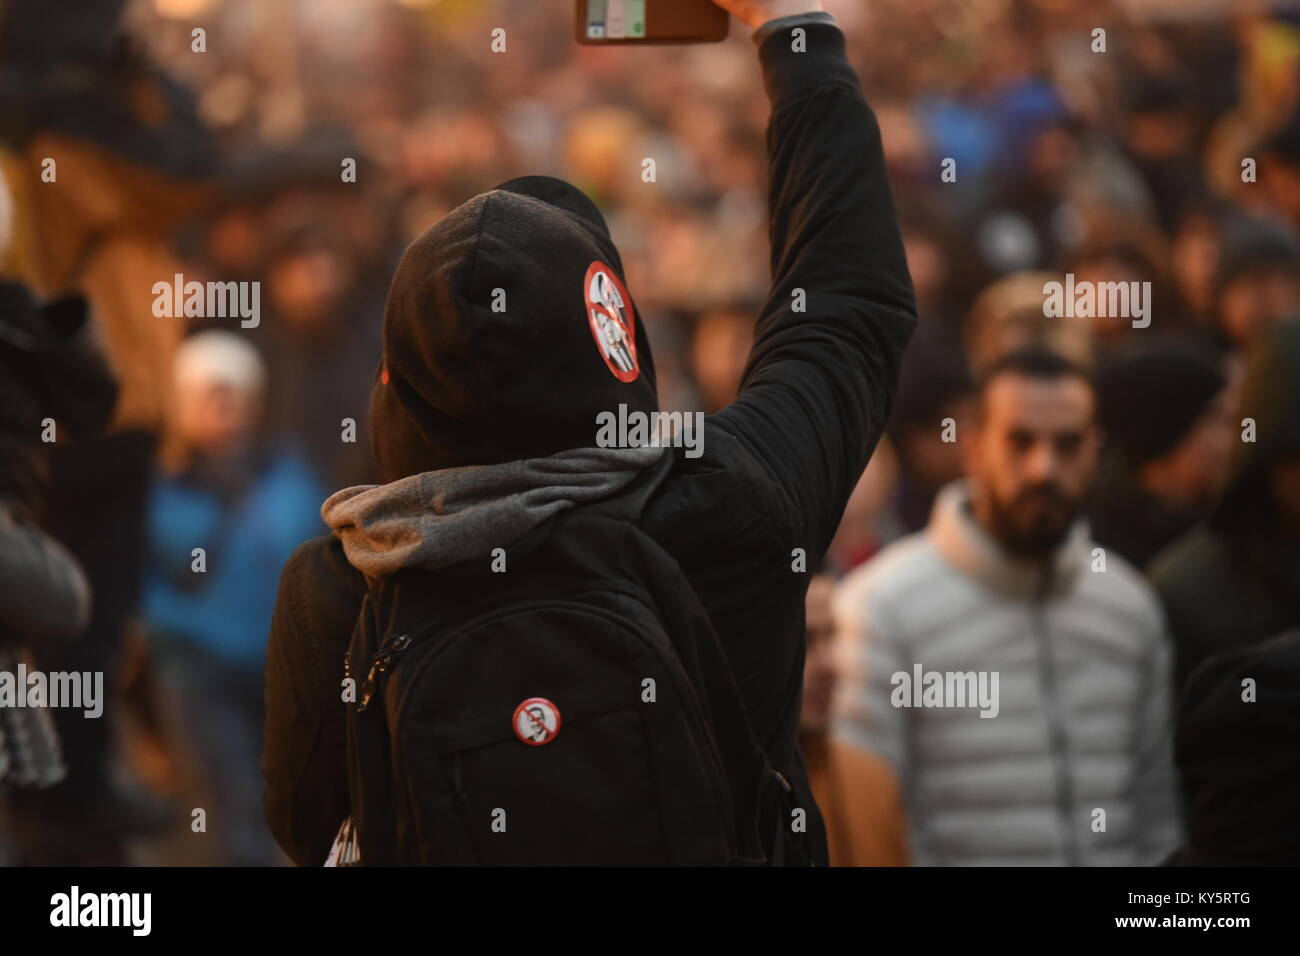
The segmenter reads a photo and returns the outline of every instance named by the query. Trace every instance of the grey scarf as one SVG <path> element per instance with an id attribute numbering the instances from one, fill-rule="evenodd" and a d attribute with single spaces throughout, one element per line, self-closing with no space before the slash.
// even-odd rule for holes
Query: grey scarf
<path id="1" fill-rule="evenodd" d="M 342 541 L 348 561 L 370 579 L 382 578 L 404 568 L 440 569 L 512 544 L 559 511 L 613 496 L 668 451 L 665 447 L 644 446 L 628 448 L 592 448 L 567 450 L 545 457 L 481 466 L 459 467 L 418 474 L 384 485 L 355 486 L 338 491 L 322 504 L 321 516 Z"/>

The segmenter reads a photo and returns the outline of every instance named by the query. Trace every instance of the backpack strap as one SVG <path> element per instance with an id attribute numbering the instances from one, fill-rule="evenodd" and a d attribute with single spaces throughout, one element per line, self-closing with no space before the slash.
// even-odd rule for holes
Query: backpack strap
<path id="1" fill-rule="evenodd" d="M 710 686 L 704 690 L 716 697 L 707 706 L 716 729 L 724 733 L 726 745 L 748 756 L 733 761 L 735 769 L 747 768 L 741 777 L 730 782 L 742 791 L 737 794 L 737 809 L 749 812 L 750 821 L 738 820 L 741 853 L 757 844 L 770 866 L 788 866 L 787 839 L 790 811 L 796 801 L 790 781 L 772 765 L 749 720 L 729 660 L 702 603 L 674 557 L 638 526 L 646 505 L 671 473 L 676 461 L 671 453 L 665 453 L 656 463 L 646 468 L 620 495 L 567 512 L 612 518 L 632 524 L 646 544 L 650 564 L 641 569 L 645 583 L 677 581 L 680 588 L 650 588 L 659 606 L 673 618 L 687 629 L 680 636 L 693 659 L 703 668 Z M 769 812 L 774 830 L 769 844 L 765 838 L 765 823 Z M 661 573 L 650 570 L 657 565 Z"/>
<path id="2" fill-rule="evenodd" d="M 391 776 L 391 744 L 383 707 L 359 713 L 354 703 L 344 703 L 348 738 L 348 772 L 355 839 L 361 852 L 362 865 L 397 865 L 401 862 L 392 809 L 394 797 Z M 359 683 L 364 679 L 366 663 L 375 651 L 373 600 L 375 591 L 373 587 L 365 597 L 344 662 L 346 675 Z"/>
<path id="3" fill-rule="evenodd" d="M 753 730 L 743 709 L 742 699 L 727 656 L 710 622 L 696 638 L 708 646 L 699 650 L 714 660 L 713 677 L 724 685 L 713 688 L 736 702 L 742 725 L 733 727 L 732 743 L 749 749 L 763 769 L 757 792 L 749 796 L 756 816 L 761 817 L 766 807 L 772 809 L 774 830 L 770 843 L 765 848 L 768 866 L 787 866 L 787 841 L 790 812 L 796 802 L 793 786 L 784 774 L 775 769 Z M 656 463 L 648 467 L 618 496 L 573 510 L 578 512 L 624 520 L 636 526 L 647 504 L 671 473 L 675 464 L 674 455 L 668 450 Z M 654 550 L 676 570 L 680 581 L 691 587 L 672 556 L 650 538 Z M 692 588 L 686 602 L 707 622 L 709 616 Z"/>

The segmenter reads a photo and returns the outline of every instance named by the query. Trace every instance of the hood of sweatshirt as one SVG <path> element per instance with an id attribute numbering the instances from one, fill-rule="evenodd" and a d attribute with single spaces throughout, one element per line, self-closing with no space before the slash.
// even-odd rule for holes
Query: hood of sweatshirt
<path id="1" fill-rule="evenodd" d="M 595 205 L 576 187 L 552 177 L 522 177 L 465 201 L 407 247 L 393 279 L 385 310 L 382 362 L 373 383 L 370 410 L 373 451 L 384 481 L 460 466 L 485 465 L 535 458 L 595 444 L 597 414 L 626 408 L 648 414 L 659 408 L 649 341 L 623 277 L 621 258 Z"/>
<path id="2" fill-rule="evenodd" d="M 613 497 L 668 452 L 664 447 L 644 446 L 628 448 L 591 448 L 566 450 L 549 456 L 481 466 L 464 466 L 420 473 L 387 484 L 350 487 L 336 492 L 322 504 L 321 516 L 341 540 L 349 562 L 371 580 L 386 577 L 404 569 L 438 570 L 478 563 L 488 571 L 495 548 L 509 548 L 548 519 L 565 510 Z"/>

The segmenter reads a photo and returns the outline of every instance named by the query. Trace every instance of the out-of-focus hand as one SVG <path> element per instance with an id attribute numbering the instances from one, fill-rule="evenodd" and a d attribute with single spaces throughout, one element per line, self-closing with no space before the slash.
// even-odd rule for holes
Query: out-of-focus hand
<path id="1" fill-rule="evenodd" d="M 755 29 L 771 20 L 786 16 L 823 10 L 821 0 L 712 0 L 715 4 L 725 9 L 742 22 Z"/>

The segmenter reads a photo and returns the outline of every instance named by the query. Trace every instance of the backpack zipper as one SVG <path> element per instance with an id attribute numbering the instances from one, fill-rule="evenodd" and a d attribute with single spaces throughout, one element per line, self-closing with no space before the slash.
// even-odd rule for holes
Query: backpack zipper
<path id="1" fill-rule="evenodd" d="M 360 697 L 355 708 L 357 712 L 363 712 L 368 708 L 378 690 L 377 686 L 378 678 L 391 666 L 393 659 L 408 649 L 412 642 L 411 634 L 404 633 L 385 639 L 371 659 L 369 671 L 361 689 Z"/>

